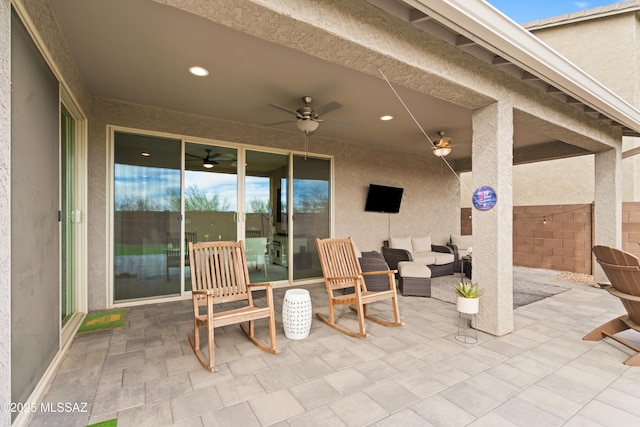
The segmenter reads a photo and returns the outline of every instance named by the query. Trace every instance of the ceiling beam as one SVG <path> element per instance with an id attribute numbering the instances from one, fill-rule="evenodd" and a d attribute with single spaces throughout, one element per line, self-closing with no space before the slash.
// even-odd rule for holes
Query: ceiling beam
<path id="1" fill-rule="evenodd" d="M 432 19 L 431 17 L 416 9 L 411 9 L 409 12 L 409 22 L 413 24 L 428 21 Z"/>
<path id="2" fill-rule="evenodd" d="M 458 47 L 463 47 L 472 46 L 477 44 L 476 42 L 462 35 L 458 35 L 456 39 L 456 41 L 455 45 Z"/>
<path id="3" fill-rule="evenodd" d="M 592 152 L 576 146 L 558 141 L 531 146 L 527 146 L 515 149 L 513 153 L 513 165 L 533 163 L 538 162 L 585 155 L 592 154 Z M 452 166 L 457 173 L 468 172 L 472 171 L 472 157 L 468 157 L 454 160 Z"/>

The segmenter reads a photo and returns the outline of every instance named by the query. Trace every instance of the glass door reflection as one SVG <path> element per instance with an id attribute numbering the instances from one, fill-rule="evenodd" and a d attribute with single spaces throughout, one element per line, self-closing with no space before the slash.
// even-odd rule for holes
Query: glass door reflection
<path id="1" fill-rule="evenodd" d="M 184 201 L 184 245 L 188 242 L 225 241 L 237 241 L 238 201 L 238 188 L 237 165 L 238 154 L 236 149 L 189 142 L 186 142 L 185 148 Z M 189 270 L 185 267 L 185 290 L 191 290 Z"/>
<path id="2" fill-rule="evenodd" d="M 296 155 L 293 158 L 293 172 L 292 205 L 290 210 L 292 227 L 291 246 L 290 254 L 293 260 L 293 280 L 321 277 L 322 273 L 314 238 L 323 238 L 330 237 L 330 191 L 331 165 L 330 160 Z"/>
<path id="3" fill-rule="evenodd" d="M 175 229 L 179 230 L 180 160 L 181 140 L 120 132 L 114 132 L 114 178 L 113 247 L 114 302 L 180 294 L 180 279 L 179 270 L 172 268 L 169 236 Z"/>
<path id="4" fill-rule="evenodd" d="M 247 150 L 246 155 L 246 167 L 244 189 L 245 199 L 244 203 L 245 219 L 245 242 L 250 278 L 252 283 L 288 280 L 287 245 L 287 219 L 286 214 L 283 210 L 283 194 L 287 195 L 286 178 L 288 170 L 289 156 L 280 154 L 260 152 Z"/>

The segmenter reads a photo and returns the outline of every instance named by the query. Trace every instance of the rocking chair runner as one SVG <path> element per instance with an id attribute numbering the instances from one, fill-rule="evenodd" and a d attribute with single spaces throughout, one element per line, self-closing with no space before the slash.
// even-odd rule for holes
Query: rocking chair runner
<path id="1" fill-rule="evenodd" d="M 221 242 L 189 243 L 189 254 L 191 270 L 192 295 L 194 311 L 194 334 L 187 335 L 196 356 L 204 368 L 211 372 L 216 372 L 214 346 L 214 328 L 239 323 L 242 330 L 256 346 L 266 352 L 277 353 L 274 307 L 271 283 L 250 284 L 247 266 L 244 242 Z M 254 321 L 265 318 L 269 320 L 270 346 L 255 337 Z M 266 307 L 255 307 L 251 290 L 256 287 L 265 288 L 266 294 Z M 207 329 L 208 357 L 204 355 L 200 347 L 200 328 Z M 234 303 L 230 309 L 218 310 L 228 303 Z M 248 321 L 248 327 L 243 324 Z"/>
<path id="2" fill-rule="evenodd" d="M 630 328 L 640 332 L 640 264 L 638 258 L 630 253 L 606 246 L 593 246 L 593 252 L 597 261 L 601 265 L 611 284 L 601 284 L 601 287 L 620 299 L 627 313 L 604 324 L 594 330 L 584 337 L 584 340 L 598 341 L 608 337 L 624 345 L 638 353 L 624 362 L 625 365 L 640 366 L 640 348 L 614 335 Z"/>
<path id="3" fill-rule="evenodd" d="M 316 239 L 316 244 L 325 282 L 329 303 L 329 314 L 328 318 L 317 312 L 317 317 L 332 328 L 350 336 L 364 338 L 368 336 L 365 330 L 364 318 L 386 326 L 404 326 L 400 320 L 394 274 L 393 270 L 367 272 L 363 273 L 359 264 L 352 239 L 348 238 L 328 238 L 326 239 Z M 351 309 L 357 313 L 359 328 L 359 332 L 352 331 L 336 324 L 334 305 L 350 305 Z M 394 318 L 393 322 L 387 321 L 368 314 L 368 304 L 387 299 L 391 300 Z M 384 274 L 388 276 L 389 284 L 389 289 L 377 292 L 367 291 L 363 275 Z M 336 291 L 352 287 L 356 290 L 353 294 L 335 295 Z"/>

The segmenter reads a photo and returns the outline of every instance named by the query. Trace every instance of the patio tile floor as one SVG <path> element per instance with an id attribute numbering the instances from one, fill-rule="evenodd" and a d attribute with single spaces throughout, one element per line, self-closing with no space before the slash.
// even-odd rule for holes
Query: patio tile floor
<path id="1" fill-rule="evenodd" d="M 284 336 L 279 313 L 277 319 L 279 355 L 261 352 L 246 339 L 237 325 L 216 330 L 218 373 L 207 373 L 196 361 L 186 337 L 192 326 L 190 301 L 163 303 L 128 308 L 127 326 L 123 329 L 78 335 L 46 394 L 43 402 L 87 402 L 88 413 L 37 413 L 29 426 L 81 426 L 117 417 L 119 426 L 347 426 L 459 426 L 468 425 L 533 426 L 640 426 L 640 369 L 622 364 L 632 351 L 612 341 L 586 342 L 581 337 L 598 325 L 625 312 L 618 300 L 604 291 L 582 284 L 554 280 L 552 271 L 525 269 L 524 273 L 542 282 L 566 287 L 570 290 L 514 310 L 515 332 L 498 338 L 479 331 L 479 344 L 463 344 L 456 340 L 458 316 L 454 305 L 434 299 L 417 297 L 399 297 L 403 328 L 391 328 L 367 322 L 369 339 L 351 338 L 338 333 L 315 318 L 309 338 L 291 341 Z M 326 312 L 326 296 L 323 284 L 305 286 L 311 292 L 314 311 Z M 340 323 L 356 328 L 355 316 L 347 310 L 341 314 Z M 277 310 L 281 308 L 285 289 L 274 290 Z M 388 302 L 371 307 L 390 315 Z M 268 336 L 264 322 L 257 322 L 257 334 Z M 640 335 L 629 331 L 626 336 L 640 345 Z"/>

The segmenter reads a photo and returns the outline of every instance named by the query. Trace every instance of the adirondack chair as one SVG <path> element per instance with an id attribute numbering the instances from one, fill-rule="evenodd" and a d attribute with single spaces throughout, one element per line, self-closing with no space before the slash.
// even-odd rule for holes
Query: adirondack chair
<path id="1" fill-rule="evenodd" d="M 250 284 L 245 251 L 244 242 L 217 242 L 189 243 L 189 254 L 191 270 L 192 297 L 194 312 L 194 333 L 187 336 L 195 354 L 202 366 L 210 372 L 216 371 L 214 346 L 214 328 L 234 324 L 240 324 L 241 329 L 254 344 L 265 352 L 279 353 L 276 343 L 274 304 L 271 283 Z M 255 333 L 254 320 L 267 319 L 269 323 L 270 345 L 256 338 Z M 256 307 L 251 292 L 257 288 L 266 290 L 266 307 Z M 200 328 L 204 328 L 207 333 L 208 357 L 201 351 Z"/>
<path id="2" fill-rule="evenodd" d="M 398 327 L 403 325 L 400 318 L 394 275 L 394 270 L 376 271 L 363 273 L 359 264 L 352 238 L 334 238 L 320 239 L 316 238 L 316 244 L 327 291 L 329 304 L 329 317 L 324 316 L 320 313 L 316 313 L 318 318 L 331 327 L 349 336 L 364 338 L 368 336 L 365 329 L 364 318 L 386 326 L 393 326 Z M 356 311 L 360 331 L 356 332 L 336 324 L 335 319 L 335 305 L 349 305 L 351 310 Z M 388 321 L 368 314 L 368 304 L 383 300 L 390 300 L 393 312 L 394 322 Z M 375 274 L 383 274 L 388 276 L 389 289 L 375 292 L 368 291 L 363 276 Z M 346 288 L 354 288 L 355 292 L 347 294 L 342 294 L 338 292 Z"/>
<path id="3" fill-rule="evenodd" d="M 637 354 L 626 360 L 623 364 L 634 366 L 640 366 L 640 348 L 616 336 L 617 333 L 630 329 L 640 332 L 640 264 L 638 258 L 632 254 L 608 246 L 593 246 L 593 252 L 597 261 L 603 269 L 610 283 L 600 285 L 611 294 L 620 299 L 627 313 L 603 324 L 585 336 L 583 340 L 598 341 L 608 337 L 635 351 Z"/>

